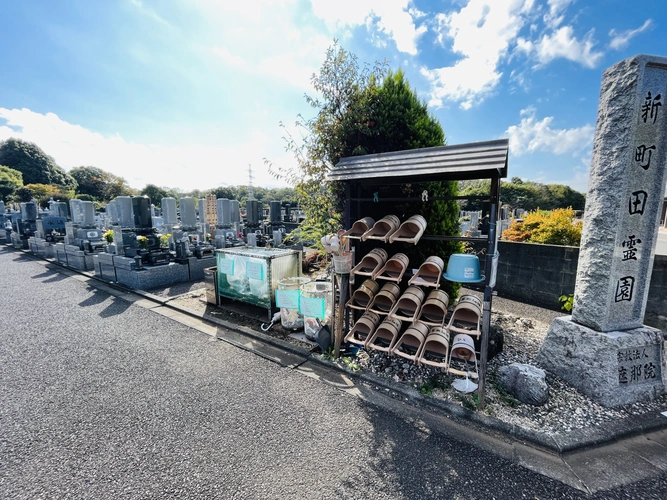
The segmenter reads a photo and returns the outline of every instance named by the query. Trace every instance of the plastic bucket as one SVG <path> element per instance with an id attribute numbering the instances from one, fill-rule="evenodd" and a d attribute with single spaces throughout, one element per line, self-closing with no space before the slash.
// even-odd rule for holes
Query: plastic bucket
<path id="1" fill-rule="evenodd" d="M 315 336 L 321 325 L 331 326 L 332 308 L 332 285 L 328 282 L 309 282 L 301 286 L 302 312 L 304 319 L 304 333 L 307 338 L 314 340 Z M 313 317 L 308 315 L 313 313 Z"/>
<path id="2" fill-rule="evenodd" d="M 339 274 L 349 274 L 352 268 L 352 253 L 339 256 L 334 254 L 333 259 L 334 271 Z"/>
<path id="3" fill-rule="evenodd" d="M 281 316 L 281 324 L 284 328 L 294 330 L 303 328 L 304 323 L 303 316 L 299 313 L 299 309 L 280 308 Z M 294 290 L 298 291 L 302 288 L 300 287 L 312 281 L 308 278 L 302 277 L 289 277 L 278 281 L 278 290 Z"/>

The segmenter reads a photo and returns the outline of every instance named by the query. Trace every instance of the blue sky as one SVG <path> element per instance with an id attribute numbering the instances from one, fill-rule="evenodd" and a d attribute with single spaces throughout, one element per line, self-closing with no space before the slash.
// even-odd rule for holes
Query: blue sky
<path id="1" fill-rule="evenodd" d="M 510 137 L 509 175 L 535 181 L 563 183 L 585 192 L 602 70 L 636 53 L 667 55 L 666 4 L 663 0 L 450 0 L 446 1 L 408 0 L 246 0 L 242 1 L 204 0 L 0 0 L 0 11 L 5 21 L 0 36 L 0 140 L 16 137 L 35 142 L 65 168 L 91 164 L 123 177 L 136 189 L 150 183 L 189 190 L 247 183 L 247 164 L 252 164 L 255 185 L 272 186 L 285 185 L 269 176 L 263 158 L 288 167 L 294 159 L 285 151 L 279 121 L 291 127 L 299 113 L 309 118 L 314 111 L 305 104 L 304 93 L 311 93 L 310 76 L 318 70 L 334 37 L 364 63 L 387 59 L 392 70 L 403 69 L 410 83 L 443 126 L 449 145 Z"/>

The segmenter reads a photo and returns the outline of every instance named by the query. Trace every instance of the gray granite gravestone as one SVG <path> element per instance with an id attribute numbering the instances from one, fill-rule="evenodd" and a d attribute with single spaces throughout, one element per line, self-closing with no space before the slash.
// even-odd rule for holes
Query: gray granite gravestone
<path id="1" fill-rule="evenodd" d="M 603 405 L 614 406 L 655 398 L 665 392 L 666 374 L 663 332 L 643 325 L 667 173 L 667 106 L 662 106 L 667 100 L 667 58 L 641 55 L 625 60 L 607 69 L 603 75 L 576 282 L 572 317 L 555 319 L 537 358 L 539 363 Z"/>

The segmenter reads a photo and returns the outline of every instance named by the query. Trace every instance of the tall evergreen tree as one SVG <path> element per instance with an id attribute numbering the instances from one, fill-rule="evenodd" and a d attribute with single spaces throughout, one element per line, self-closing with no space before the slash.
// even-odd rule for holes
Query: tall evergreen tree
<path id="1" fill-rule="evenodd" d="M 53 184 L 69 189 L 76 189 L 77 181 L 56 164 L 55 160 L 35 144 L 14 138 L 10 138 L 0 144 L 0 165 L 4 165 L 22 172 L 24 184 Z"/>
<path id="2" fill-rule="evenodd" d="M 438 120 L 429 113 L 427 106 L 410 86 L 401 70 L 394 73 L 390 72 L 383 80 L 381 86 L 365 89 L 369 94 L 365 101 L 371 103 L 363 134 L 354 133 L 344 140 L 349 155 L 372 154 L 441 146 L 445 145 L 445 134 Z M 457 236 L 459 232 L 458 216 L 459 207 L 455 200 L 435 200 L 440 197 L 454 196 L 458 195 L 458 183 L 453 181 L 442 181 L 376 187 L 380 199 L 408 197 L 421 199 L 422 192 L 427 191 L 429 201 L 398 203 L 393 206 L 391 212 L 403 220 L 414 214 L 423 215 L 427 222 L 427 234 Z M 422 241 L 417 245 L 405 245 L 399 250 L 409 256 L 413 267 L 418 267 L 421 262 L 430 255 L 438 255 L 446 262 L 451 254 L 461 252 L 460 242 Z M 388 214 L 386 204 L 369 203 L 364 206 L 365 214 L 377 219 Z M 455 294 L 459 286 L 445 282 L 444 289 L 451 294 Z"/>

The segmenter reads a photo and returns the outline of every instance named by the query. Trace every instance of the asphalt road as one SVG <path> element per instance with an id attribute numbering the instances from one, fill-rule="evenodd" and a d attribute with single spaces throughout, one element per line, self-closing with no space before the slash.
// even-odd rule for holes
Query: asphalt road
<path id="1" fill-rule="evenodd" d="M 0 334 L 0 497 L 4 499 L 109 498 L 169 498 L 310 499 L 327 498 L 398 499 L 583 498 L 583 493 L 475 448 L 472 442 L 461 442 L 415 419 L 392 413 L 310 378 L 212 338 L 168 318 L 95 289 L 21 253 L 0 246 L 0 307 L 3 319 Z M 594 498 L 667 498 L 667 483 L 664 477 L 597 494 Z"/>

